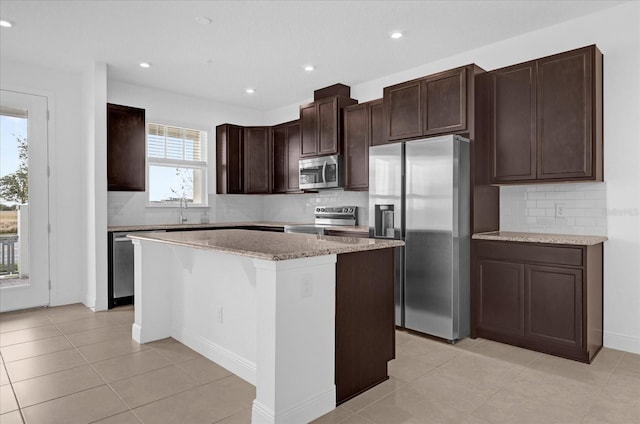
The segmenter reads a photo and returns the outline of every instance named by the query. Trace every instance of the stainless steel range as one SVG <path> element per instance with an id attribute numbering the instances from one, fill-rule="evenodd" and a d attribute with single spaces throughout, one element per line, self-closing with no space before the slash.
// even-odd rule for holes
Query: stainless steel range
<path id="1" fill-rule="evenodd" d="M 284 228 L 285 233 L 298 233 L 324 235 L 327 227 L 344 226 L 350 226 L 357 225 L 357 206 L 317 206 L 314 213 L 316 221 L 312 224 L 306 224 L 286 225 Z"/>

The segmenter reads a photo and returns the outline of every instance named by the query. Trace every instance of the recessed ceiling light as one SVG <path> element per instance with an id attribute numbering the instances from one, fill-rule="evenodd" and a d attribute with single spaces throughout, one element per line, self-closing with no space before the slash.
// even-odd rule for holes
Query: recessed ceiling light
<path id="1" fill-rule="evenodd" d="M 195 18 L 195 21 L 199 24 L 203 25 L 207 25 L 212 23 L 212 19 L 209 18 L 204 16 L 199 16 Z"/>
<path id="2" fill-rule="evenodd" d="M 253 94 L 255 93 L 255 89 L 251 88 L 248 88 L 244 91 L 248 94 Z"/>
<path id="3" fill-rule="evenodd" d="M 390 37 L 393 39 L 398 39 L 402 37 L 404 35 L 401 32 L 397 31 L 392 33 L 391 32 Z"/>
<path id="4" fill-rule="evenodd" d="M 11 21 L 3 19 L 0 19 L 0 27 L 6 28 L 10 28 L 13 27 L 14 24 Z"/>
<path id="5" fill-rule="evenodd" d="M 145 68 L 150 68 L 151 66 L 151 64 L 147 62 L 141 62 L 139 65 L 140 67 Z"/>
<path id="6" fill-rule="evenodd" d="M 316 68 L 312 65 L 306 65 L 305 67 L 304 65 L 304 70 L 309 72 L 314 70 Z"/>

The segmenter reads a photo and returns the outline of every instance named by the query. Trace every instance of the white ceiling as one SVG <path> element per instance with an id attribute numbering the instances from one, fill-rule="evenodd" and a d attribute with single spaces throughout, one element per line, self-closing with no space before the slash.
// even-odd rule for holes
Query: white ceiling
<path id="1" fill-rule="evenodd" d="M 182 93 L 261 110 L 270 110 L 311 97 L 314 90 L 339 82 L 351 86 L 544 27 L 617 5 L 624 1 L 209 1 L 28 1 L 0 0 L 0 16 L 15 23 L 12 29 L 1 28 L 0 39 L 1 59 L 81 72 L 94 61 L 107 62 L 110 79 Z M 209 25 L 197 24 L 195 18 L 199 16 L 209 17 L 214 22 Z M 406 35 L 398 40 L 389 39 L 389 33 L 399 29 Z M 309 74 L 301 68 L 308 63 L 318 68 Z M 152 68 L 143 70 L 137 64 L 142 61 L 151 62 Z M 243 91 L 248 87 L 255 88 L 256 94 L 248 95 Z"/>

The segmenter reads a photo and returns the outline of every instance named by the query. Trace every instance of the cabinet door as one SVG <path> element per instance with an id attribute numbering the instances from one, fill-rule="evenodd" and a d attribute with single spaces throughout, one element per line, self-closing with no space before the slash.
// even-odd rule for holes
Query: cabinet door
<path id="1" fill-rule="evenodd" d="M 441 73 L 424 79 L 422 89 L 424 109 L 423 135 L 429 135 L 457 132 L 467 129 L 467 108 L 466 67 Z"/>
<path id="2" fill-rule="evenodd" d="M 289 167 L 287 155 L 287 126 L 275 126 L 272 132 L 273 154 L 273 193 L 283 193 L 287 191 L 288 177 Z"/>
<path id="3" fill-rule="evenodd" d="M 593 133 L 592 129 L 593 85 L 592 65 L 594 52 L 593 48 L 585 48 L 538 60 L 537 89 L 538 162 L 538 179 L 558 179 L 589 178 L 593 176 Z"/>
<path id="4" fill-rule="evenodd" d="M 348 107 L 344 109 L 345 141 L 345 153 L 344 157 L 345 173 L 345 190 L 363 190 L 368 188 L 368 173 L 369 129 L 369 108 L 366 103 Z"/>
<path id="5" fill-rule="evenodd" d="M 490 123 L 491 183 L 497 183 L 534 180 L 536 176 L 536 62 L 532 61 L 502 69 L 491 73 L 490 113 L 491 117 Z"/>
<path id="6" fill-rule="evenodd" d="M 287 128 L 287 164 L 288 168 L 287 177 L 287 191 L 299 191 L 299 161 L 301 154 L 301 139 L 300 122 L 290 124 Z"/>
<path id="7" fill-rule="evenodd" d="M 340 153 L 339 144 L 340 129 L 339 126 L 338 101 L 334 96 L 334 98 L 324 99 L 316 102 L 317 108 L 318 147 L 318 155 L 323 155 L 336 154 Z"/>
<path id="8" fill-rule="evenodd" d="M 244 149 L 245 153 L 244 171 L 245 177 L 245 193 L 270 193 L 271 169 L 271 164 L 272 160 L 271 155 L 270 132 L 268 127 L 249 127 L 245 129 L 245 145 Z"/>
<path id="9" fill-rule="evenodd" d="M 582 271 L 578 269 L 527 265 L 526 269 L 525 290 L 525 334 L 528 340 L 551 344 L 571 350 L 580 349 L 582 345 L 582 298 L 583 294 L 582 281 Z"/>
<path id="10" fill-rule="evenodd" d="M 217 194 L 239 194 L 244 192 L 244 137 L 243 128 L 235 125 L 224 124 L 216 127 L 216 164 Z"/>
<path id="11" fill-rule="evenodd" d="M 383 111 L 383 103 L 381 99 L 380 100 L 376 100 L 369 103 L 370 111 L 370 145 L 373 146 L 377 145 L 386 144 L 386 139 L 384 138 Z"/>
<path id="12" fill-rule="evenodd" d="M 478 329 L 489 331 L 495 334 L 516 337 L 524 336 L 524 265 L 513 263 L 484 260 L 480 260 L 478 268 L 477 289 L 476 324 Z"/>
<path id="13" fill-rule="evenodd" d="M 316 156 L 318 152 L 317 108 L 316 102 L 300 107 L 301 142 L 301 157 L 309 157 Z"/>
<path id="14" fill-rule="evenodd" d="M 384 88 L 385 132 L 386 138 L 388 141 L 414 138 L 422 136 L 423 132 L 422 124 L 421 89 L 421 81 L 413 81 Z"/>
<path id="15" fill-rule="evenodd" d="M 146 145 L 145 110 L 131 107 L 112 104 L 107 104 L 107 175 L 109 191 L 145 191 L 146 187 L 145 181 L 146 169 Z"/>

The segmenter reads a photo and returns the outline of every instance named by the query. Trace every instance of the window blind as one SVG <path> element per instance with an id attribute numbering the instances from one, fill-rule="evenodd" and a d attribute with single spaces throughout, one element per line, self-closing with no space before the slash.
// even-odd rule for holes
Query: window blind
<path id="1" fill-rule="evenodd" d="M 147 155 L 151 158 L 157 158 L 173 160 L 202 161 L 206 161 L 204 149 L 205 141 L 203 139 L 203 132 L 197 130 L 164 125 L 153 123 L 149 123 L 147 133 Z"/>

